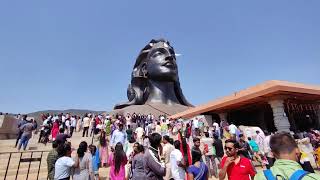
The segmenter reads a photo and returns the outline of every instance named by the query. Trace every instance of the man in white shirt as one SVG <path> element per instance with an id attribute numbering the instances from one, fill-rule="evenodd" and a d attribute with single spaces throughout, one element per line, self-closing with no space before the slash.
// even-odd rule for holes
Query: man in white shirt
<path id="1" fill-rule="evenodd" d="M 70 131 L 70 135 L 71 137 L 73 133 L 75 128 L 76 128 L 77 122 L 76 118 L 77 117 L 73 116 L 69 119 L 71 120 Z"/>
<path id="2" fill-rule="evenodd" d="M 48 118 L 46 118 L 43 122 L 42 126 L 41 124 L 41 129 L 39 137 L 38 143 L 40 143 L 41 139 L 46 136 L 46 134 L 45 130 L 48 129 L 49 129 L 49 124 L 48 123 L 50 119 Z"/>
<path id="3" fill-rule="evenodd" d="M 215 128 L 216 132 L 217 132 L 219 137 L 221 137 L 220 134 L 221 136 L 219 124 L 215 121 L 213 124 L 213 125 Z"/>
<path id="4" fill-rule="evenodd" d="M 185 167 L 185 163 L 182 154 L 180 150 L 180 142 L 181 141 L 177 140 L 174 142 L 174 146 L 175 148 L 170 154 L 170 158 L 171 170 L 172 176 L 174 180 L 183 180 L 185 179 L 185 175 L 186 173 L 184 169 Z"/>
<path id="5" fill-rule="evenodd" d="M 173 145 L 168 141 L 170 141 L 170 137 L 166 135 L 162 137 L 164 138 L 163 139 L 162 141 L 164 145 L 163 146 L 162 158 L 164 159 L 166 170 L 166 175 L 164 179 L 166 179 L 164 180 L 170 179 L 172 178 L 171 171 L 170 156 L 171 152 L 175 149 Z"/>
<path id="6" fill-rule="evenodd" d="M 194 118 L 196 119 L 193 119 L 192 124 L 192 135 L 193 137 L 198 136 L 197 132 L 198 132 L 199 125 L 199 121 L 198 118 Z"/>
<path id="7" fill-rule="evenodd" d="M 90 124 L 90 118 L 86 115 L 83 119 L 83 133 L 82 137 L 84 137 L 85 133 L 87 138 L 88 136 L 88 132 Z"/>
<path id="8" fill-rule="evenodd" d="M 157 124 L 155 128 L 155 132 L 161 134 L 161 129 L 160 122 L 157 122 Z"/>
<path id="9" fill-rule="evenodd" d="M 127 128 L 130 124 L 131 126 L 131 118 L 132 120 L 130 113 L 127 113 L 126 118 L 125 116 L 126 122 L 126 126 Z"/>
<path id="10" fill-rule="evenodd" d="M 232 138 L 234 138 L 235 141 L 236 139 L 235 140 L 236 136 L 237 127 L 232 123 L 231 123 L 228 128 L 229 128 L 229 133 L 231 134 Z"/>
<path id="11" fill-rule="evenodd" d="M 127 135 L 125 131 L 123 129 L 123 124 L 119 124 L 119 128 L 114 131 L 111 138 L 110 142 L 110 146 L 113 147 L 119 142 L 123 144 L 121 145 L 125 145 L 125 143 L 127 140 Z"/>
<path id="12" fill-rule="evenodd" d="M 70 132 L 70 126 L 71 122 L 70 124 L 70 119 L 66 119 L 65 121 L 65 125 L 66 129 L 65 127 L 66 131 L 66 134 L 69 134 Z"/>
<path id="13" fill-rule="evenodd" d="M 135 132 L 137 136 L 137 137 L 136 141 L 141 144 L 143 143 L 143 138 L 142 138 L 144 133 L 144 129 L 141 127 L 140 128 L 140 124 L 138 124 L 138 126 L 135 131 Z"/>
<path id="14" fill-rule="evenodd" d="M 256 141 L 259 147 L 259 150 L 262 152 L 260 153 L 264 153 L 264 137 L 260 132 L 258 129 L 256 132 L 257 136 L 256 134 Z"/>
<path id="15" fill-rule="evenodd" d="M 267 167 L 268 169 L 273 166 L 273 165 L 275 161 L 275 159 L 272 152 L 271 153 L 270 143 L 271 133 L 267 132 L 265 134 L 266 136 L 264 140 L 264 148 L 263 150 L 266 157 L 268 161 Z"/>
<path id="16" fill-rule="evenodd" d="M 71 173 L 71 168 L 75 168 L 79 167 L 79 159 L 77 156 L 75 162 L 71 157 L 71 145 L 67 143 L 64 144 L 62 144 L 58 149 L 58 156 L 60 156 L 60 157 L 55 163 L 55 168 L 54 179 L 70 179 Z M 61 150 L 59 150 L 60 147 Z"/>

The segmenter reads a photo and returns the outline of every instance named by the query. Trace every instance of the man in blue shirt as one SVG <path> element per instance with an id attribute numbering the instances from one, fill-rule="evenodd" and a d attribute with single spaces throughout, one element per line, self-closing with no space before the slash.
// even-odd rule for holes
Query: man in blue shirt
<path id="1" fill-rule="evenodd" d="M 17 147 L 19 140 L 20 140 L 23 133 L 22 129 L 21 131 L 20 128 L 21 127 L 28 122 L 27 119 L 27 115 L 23 115 L 23 119 L 21 121 L 20 119 L 17 125 L 18 129 L 19 129 L 15 145 L 15 147 Z"/>
<path id="2" fill-rule="evenodd" d="M 125 145 L 125 143 L 127 139 L 127 135 L 125 131 L 123 129 L 123 124 L 119 124 L 119 128 L 114 131 L 111 138 L 110 145 L 112 147 L 113 147 L 119 142 L 123 144 L 121 145 Z"/>

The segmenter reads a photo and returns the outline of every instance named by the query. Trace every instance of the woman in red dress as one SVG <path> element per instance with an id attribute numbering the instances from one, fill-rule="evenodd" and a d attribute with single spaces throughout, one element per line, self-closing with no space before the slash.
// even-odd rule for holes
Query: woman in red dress
<path id="1" fill-rule="evenodd" d="M 53 123 L 52 131 L 51 129 L 52 140 L 54 141 L 59 131 L 59 124 L 58 120 L 54 120 L 56 121 Z"/>
<path id="2" fill-rule="evenodd" d="M 181 130 L 179 130 L 178 133 L 178 139 L 180 142 L 180 150 L 182 153 L 183 158 L 184 156 L 184 160 L 186 164 L 186 167 L 189 167 L 189 165 L 192 165 L 192 160 L 190 148 L 187 142 L 186 143 L 186 138 L 182 136 Z M 189 180 L 188 174 L 186 172 L 185 180 Z"/>

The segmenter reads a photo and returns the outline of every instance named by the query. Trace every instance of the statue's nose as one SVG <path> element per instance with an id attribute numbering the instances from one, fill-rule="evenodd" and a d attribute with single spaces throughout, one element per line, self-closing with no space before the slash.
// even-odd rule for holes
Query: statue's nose
<path id="1" fill-rule="evenodd" d="M 164 59 L 167 61 L 173 62 L 174 60 L 174 58 L 171 54 L 169 55 Z"/>

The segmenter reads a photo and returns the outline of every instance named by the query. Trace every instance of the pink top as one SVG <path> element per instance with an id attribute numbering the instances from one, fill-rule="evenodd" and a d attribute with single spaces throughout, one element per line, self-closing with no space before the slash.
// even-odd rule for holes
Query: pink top
<path id="1" fill-rule="evenodd" d="M 59 124 L 56 122 L 54 122 L 53 125 L 51 135 L 52 133 L 52 138 L 56 138 L 57 135 L 59 131 Z"/>
<path id="2" fill-rule="evenodd" d="M 127 156 L 125 159 L 122 163 L 120 167 L 120 169 L 117 175 L 115 172 L 115 165 L 113 159 L 113 153 L 111 153 L 108 159 L 108 163 L 110 166 L 110 172 L 109 170 L 110 179 L 115 180 L 125 180 L 125 166 L 127 162 Z"/>

